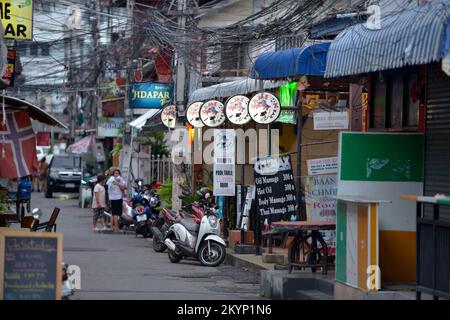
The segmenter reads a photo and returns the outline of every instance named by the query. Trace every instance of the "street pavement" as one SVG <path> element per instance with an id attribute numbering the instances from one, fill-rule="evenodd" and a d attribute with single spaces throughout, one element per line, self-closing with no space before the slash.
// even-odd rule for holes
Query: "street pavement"
<path id="1" fill-rule="evenodd" d="M 71 299 L 75 300 L 96 299 L 104 300 L 109 299 L 162 299 L 166 300 L 179 299 L 198 300 L 261 299 L 259 287 L 259 275 L 247 270 L 225 265 L 214 268 L 204 267 L 194 260 L 183 260 L 179 263 L 175 264 L 169 262 L 167 252 L 157 253 L 153 251 L 151 239 L 144 239 L 131 234 L 113 234 L 92 232 L 92 209 L 81 209 L 78 205 L 78 199 L 73 195 L 55 194 L 53 199 L 45 199 L 42 193 L 34 192 L 32 196 L 32 208 L 40 208 L 43 212 L 42 221 L 47 221 L 54 207 L 59 207 L 61 211 L 57 221 L 57 231 L 63 233 L 63 261 L 71 265 L 79 265 L 81 272 L 81 290 L 77 290 Z"/>

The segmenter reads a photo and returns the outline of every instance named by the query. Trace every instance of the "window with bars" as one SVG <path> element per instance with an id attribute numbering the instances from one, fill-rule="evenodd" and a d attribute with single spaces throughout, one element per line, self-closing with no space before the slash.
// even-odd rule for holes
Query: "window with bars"
<path id="1" fill-rule="evenodd" d="M 304 42 L 304 37 L 301 35 L 286 35 L 280 37 L 276 39 L 275 46 L 276 51 L 284 50 L 294 48 L 301 48 Z"/>

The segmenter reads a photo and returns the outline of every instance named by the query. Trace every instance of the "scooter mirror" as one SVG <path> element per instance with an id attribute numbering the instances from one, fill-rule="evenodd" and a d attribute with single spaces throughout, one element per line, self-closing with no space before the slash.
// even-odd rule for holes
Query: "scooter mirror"
<path id="1" fill-rule="evenodd" d="M 35 219 L 39 219 L 42 215 L 42 211 L 38 208 L 34 208 L 32 211 L 32 215 Z"/>

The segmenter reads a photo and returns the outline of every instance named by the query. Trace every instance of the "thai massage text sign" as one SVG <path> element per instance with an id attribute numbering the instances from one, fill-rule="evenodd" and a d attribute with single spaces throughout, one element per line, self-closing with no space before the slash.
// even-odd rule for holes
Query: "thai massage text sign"
<path id="1" fill-rule="evenodd" d="M 38 233 L 23 231 L 0 231 L 0 248 L 1 252 L 0 269 L 1 278 L 0 283 L 0 299 L 9 300 L 49 300 L 60 299 L 61 291 L 61 281 L 62 241 L 62 234 L 58 233 Z"/>
<path id="2" fill-rule="evenodd" d="M 160 109 L 167 105 L 172 101 L 173 91 L 173 87 L 171 84 L 157 83 L 142 82 L 142 83 L 131 83 L 129 103 L 130 108 L 139 108 L 156 109 Z"/>
<path id="3" fill-rule="evenodd" d="M 256 203 L 262 222 L 267 218 L 269 223 L 275 221 L 288 220 L 292 214 L 297 215 L 297 204 L 295 187 L 290 156 L 281 156 L 279 157 L 271 157 L 259 158 L 254 167 L 254 173 L 256 188 Z"/>
<path id="4" fill-rule="evenodd" d="M 308 175 L 315 175 L 322 174 L 337 173 L 338 171 L 338 157 L 331 157 L 329 158 L 324 158 L 307 160 Z"/>

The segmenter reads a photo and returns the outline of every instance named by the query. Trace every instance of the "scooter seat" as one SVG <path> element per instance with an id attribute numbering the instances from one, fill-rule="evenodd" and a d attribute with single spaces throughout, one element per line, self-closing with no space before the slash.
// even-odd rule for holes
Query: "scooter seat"
<path id="1" fill-rule="evenodd" d="M 180 222 L 187 230 L 191 232 L 198 233 L 199 229 L 199 224 L 195 223 L 193 220 L 189 219 L 181 219 Z"/>

